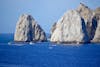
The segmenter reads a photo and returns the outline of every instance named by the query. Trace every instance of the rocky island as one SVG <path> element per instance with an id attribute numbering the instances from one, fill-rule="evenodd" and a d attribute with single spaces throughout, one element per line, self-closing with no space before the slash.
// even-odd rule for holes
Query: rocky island
<path id="1" fill-rule="evenodd" d="M 44 31 L 40 26 L 38 23 L 37 25 L 37 23 L 33 17 L 30 15 L 25 14 L 21 15 L 17 23 L 14 37 L 14 41 L 17 42 L 43 42 L 47 40 L 46 35 Z"/>
<path id="2" fill-rule="evenodd" d="M 99 8 L 94 11 L 89 8 L 90 7 L 83 5 L 85 4 L 80 3 L 80 4 L 78 8 L 74 10 L 70 10 L 64 13 L 64 15 L 60 18 L 62 19 L 60 19 L 55 23 L 54 24 L 51 29 L 51 37 L 50 41 L 52 42 L 61 43 L 85 43 L 96 42 L 100 42 L 100 8 Z"/>

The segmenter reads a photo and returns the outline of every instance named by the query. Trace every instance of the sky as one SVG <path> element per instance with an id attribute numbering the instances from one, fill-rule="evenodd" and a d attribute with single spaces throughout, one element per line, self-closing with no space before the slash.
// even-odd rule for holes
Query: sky
<path id="1" fill-rule="evenodd" d="M 32 15 L 35 20 L 36 20 L 39 25 L 40 23 L 40 25 L 46 33 L 50 33 L 50 30 L 54 22 L 57 22 L 66 11 L 75 9 L 79 6 L 80 2 L 88 6 L 89 8 L 94 9 L 98 7 L 100 7 L 100 0 L 0 0 L 0 33 L 13 33 L 15 32 L 16 24 L 18 20 L 20 15 L 25 14 L 27 14 Z"/>

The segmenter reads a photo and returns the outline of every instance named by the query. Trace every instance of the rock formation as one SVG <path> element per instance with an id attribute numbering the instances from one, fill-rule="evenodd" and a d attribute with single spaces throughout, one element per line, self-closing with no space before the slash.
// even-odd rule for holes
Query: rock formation
<path id="1" fill-rule="evenodd" d="M 79 7 L 76 9 L 84 20 L 85 22 L 86 27 L 88 36 L 89 36 L 89 39 L 92 40 L 95 34 L 96 29 L 97 25 L 97 22 L 93 14 L 94 14 L 92 10 L 87 6 L 83 5 L 85 4 L 80 3 Z"/>
<path id="2" fill-rule="evenodd" d="M 65 43 L 69 42 L 67 43 L 72 42 L 87 42 L 88 40 L 87 32 L 86 29 L 84 19 L 82 19 L 78 12 L 76 10 L 73 10 L 66 12 L 60 20 L 58 20 L 58 22 L 56 24 L 56 29 L 54 29 L 54 30 L 51 36 L 51 42 L 56 42 Z M 54 27 L 55 28 L 55 24 Z"/>
<path id="3" fill-rule="evenodd" d="M 15 34 L 14 37 L 14 41 L 18 41 L 27 42 L 34 41 L 32 42 L 41 41 L 46 41 L 47 39 L 45 33 L 42 28 L 41 28 L 39 24 L 37 24 L 37 23 L 31 15 L 24 14 L 22 15 L 21 15 L 17 23 L 16 28 Z"/>
<path id="4" fill-rule="evenodd" d="M 94 38 L 93 38 L 92 42 L 100 42 L 100 7 L 98 8 L 94 11 L 95 13 L 94 17 L 96 18 L 97 22 L 97 27 Z"/>
<path id="5" fill-rule="evenodd" d="M 72 10 L 68 11 L 62 16 L 60 20 L 57 21 L 59 22 L 54 23 L 54 24 L 51 29 L 51 36 L 50 40 L 51 42 L 64 43 L 79 43 L 94 42 L 100 42 L 100 7 L 98 8 L 94 11 L 92 10 L 88 7 L 81 3 L 80 3 L 79 7 L 75 10 Z M 37 23 L 31 15 L 28 15 L 24 14 L 22 15 L 21 15 L 17 24 L 15 33 L 14 38 L 15 41 L 27 42 L 31 42 L 31 41 L 35 42 L 40 41 L 46 41 L 47 39 L 45 33 L 42 28 L 41 28 L 39 24 L 37 24 Z"/>
<path id="6" fill-rule="evenodd" d="M 54 24 L 51 30 L 51 42 L 84 42 L 82 43 L 88 42 L 92 42 L 90 41 L 95 42 L 100 42 L 100 33 L 99 35 L 100 31 L 100 7 L 98 8 L 94 11 L 89 8 L 83 4 L 81 2 L 79 6 L 76 10 L 74 10 L 66 12 L 63 16 L 58 22 Z"/>

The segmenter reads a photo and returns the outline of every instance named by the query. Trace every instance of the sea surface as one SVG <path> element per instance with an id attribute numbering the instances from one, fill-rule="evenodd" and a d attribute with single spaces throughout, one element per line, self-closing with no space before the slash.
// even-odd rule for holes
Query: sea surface
<path id="1" fill-rule="evenodd" d="M 68 45 L 56 44 L 48 42 L 39 43 L 27 44 L 16 44 L 18 43 L 12 44 L 8 42 L 13 41 L 13 34 L 0 34 L 0 67 L 100 67 L 100 44 L 82 44 L 82 46 L 74 46 Z"/>

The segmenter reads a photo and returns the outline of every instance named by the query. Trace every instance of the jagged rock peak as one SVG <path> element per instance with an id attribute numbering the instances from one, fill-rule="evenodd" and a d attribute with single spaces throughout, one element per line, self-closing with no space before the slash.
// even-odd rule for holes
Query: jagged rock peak
<path id="1" fill-rule="evenodd" d="M 80 13 L 84 11 L 84 12 L 89 13 L 89 12 L 92 13 L 92 11 L 89 7 L 82 3 L 80 3 L 80 4 L 76 10 Z"/>
<path id="2" fill-rule="evenodd" d="M 86 8 L 90 8 L 89 7 L 82 3 L 80 3 L 79 7 L 84 8 L 82 7 Z"/>
<path id="3" fill-rule="evenodd" d="M 93 12 L 89 7 L 81 3 L 80 4 L 76 10 L 80 13 L 81 17 L 84 18 L 86 26 L 88 23 L 88 22 L 92 22 Z"/>

